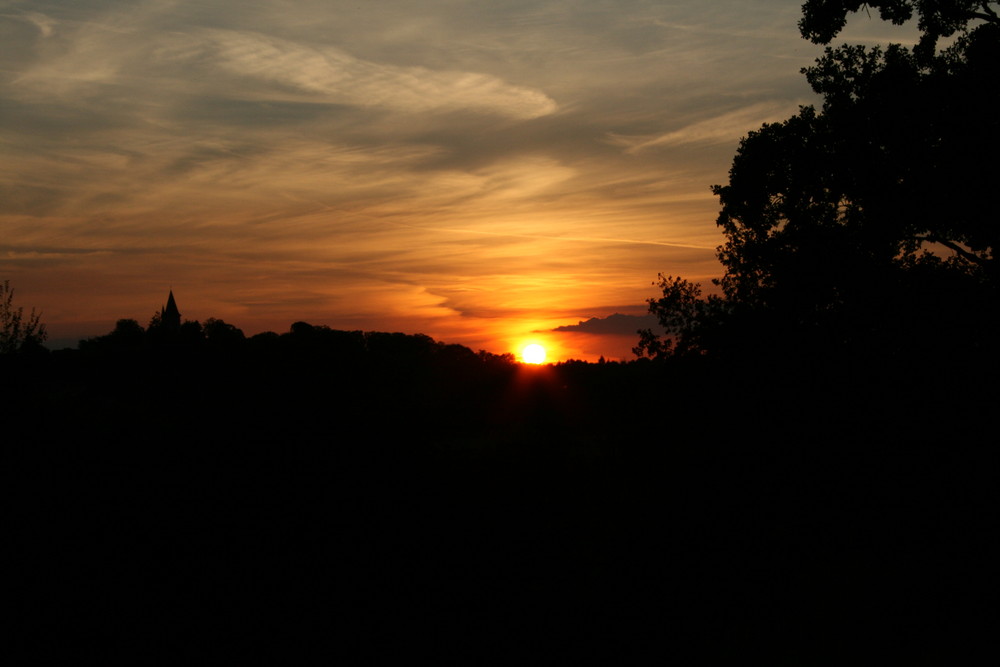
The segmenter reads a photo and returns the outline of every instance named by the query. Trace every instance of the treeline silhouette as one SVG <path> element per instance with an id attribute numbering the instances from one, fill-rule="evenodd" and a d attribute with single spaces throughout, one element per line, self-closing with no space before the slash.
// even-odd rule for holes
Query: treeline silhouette
<path id="1" fill-rule="evenodd" d="M 77 349 L 3 357 L 6 451 L 21 473 L 22 557 L 30 563 L 27 594 L 57 601 L 60 622 L 81 631 L 90 650 L 126 660 L 161 641 L 165 626 L 219 659 L 273 650 L 275 633 L 286 639 L 277 655 L 318 644 L 331 656 L 363 653 L 518 659 L 539 645 L 538 663 L 569 655 L 632 663 L 663 650 L 663 636 L 698 654 L 830 658 L 850 654 L 854 639 L 894 641 L 917 626 L 974 636 L 988 620 L 938 608 L 942 602 L 963 606 L 974 593 L 960 574 L 942 579 L 938 568 L 949 549 L 959 549 L 966 574 L 988 557 L 995 453 L 972 429 L 986 426 L 984 396 L 945 385 L 930 393 L 920 374 L 851 367 L 830 359 L 825 367 L 747 359 L 739 367 L 704 356 L 608 363 L 569 362 L 539 367 L 417 335 L 338 330 L 297 321 L 287 332 L 246 336 L 234 325 L 213 319 L 169 330 L 121 319 L 111 333 L 81 342 Z M 832 641 L 830 628 L 849 622 L 851 637 Z M 32 612 L 45 619 L 54 611 L 44 603 Z M 963 421 L 948 419 L 951 410 L 965 408 Z"/>
<path id="2" fill-rule="evenodd" d="M 820 349 L 778 355 L 769 350 L 743 355 L 675 355 L 665 359 L 591 363 L 572 361 L 535 367 L 518 363 L 512 354 L 497 354 L 433 340 L 427 335 L 339 330 L 298 321 L 285 333 L 265 332 L 248 337 L 236 326 L 214 318 L 169 329 L 155 320 L 145 329 L 135 320 L 121 319 L 109 334 L 80 341 L 77 348 L 2 357 L 7 377 L 5 396 L 27 427 L 20 437 L 48 442 L 75 439 L 74 434 L 90 431 L 109 452 L 141 440 L 145 446 L 174 451 L 226 443 L 295 449 L 298 442 L 313 448 L 316 437 L 337 437 L 340 449 L 367 450 L 373 441 L 397 443 L 401 447 L 443 447 L 452 440 L 462 448 L 506 449 L 528 446 L 566 453 L 590 447 L 605 454 L 644 450 L 659 439 L 731 448 L 755 431 L 775 446 L 834 445 L 840 448 L 904 441 L 970 440 L 984 436 L 994 397 L 975 382 L 983 368 L 954 353 L 963 363 L 935 365 L 901 363 L 899 356 Z M 928 414 L 963 415 L 960 419 L 927 420 Z"/>
<path id="3" fill-rule="evenodd" d="M 250 443 L 293 442 L 317 433 L 339 435 L 349 447 L 355 439 L 370 441 L 382 435 L 408 441 L 426 439 L 431 425 L 434 439 L 489 423 L 491 411 L 502 410 L 505 389 L 518 367 L 511 355 L 499 355 L 435 341 L 426 335 L 378 332 L 343 331 L 296 321 L 286 333 L 267 332 L 247 337 L 234 325 L 212 318 L 203 323 L 188 320 L 172 331 L 155 321 L 146 330 L 134 320 L 122 319 L 109 334 L 81 341 L 77 350 L 62 350 L 33 358 L 30 382 L 64 413 L 73 416 L 64 422 L 74 429 L 85 423 L 104 429 L 109 442 L 134 440 L 137 427 L 156 423 L 156 429 L 140 428 L 146 441 L 176 448 L 181 442 L 212 442 L 213 438 Z M 116 420 L 103 419 L 108 409 L 118 412 Z"/>

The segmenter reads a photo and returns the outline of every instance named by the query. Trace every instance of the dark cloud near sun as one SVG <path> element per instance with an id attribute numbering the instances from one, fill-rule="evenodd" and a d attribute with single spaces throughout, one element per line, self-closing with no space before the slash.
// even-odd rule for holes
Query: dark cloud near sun
<path id="1" fill-rule="evenodd" d="M 639 329 L 650 329 L 659 330 L 660 326 L 656 317 L 650 314 L 644 315 L 630 315 L 617 313 L 604 317 L 594 317 L 580 321 L 574 325 L 562 325 L 551 330 L 555 332 L 571 332 L 596 335 L 635 335 Z"/>

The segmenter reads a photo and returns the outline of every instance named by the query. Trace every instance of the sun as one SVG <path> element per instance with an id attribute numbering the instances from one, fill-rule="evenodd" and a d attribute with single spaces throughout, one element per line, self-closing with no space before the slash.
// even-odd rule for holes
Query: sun
<path id="1" fill-rule="evenodd" d="M 532 343 L 524 347 L 521 353 L 522 360 L 526 363 L 531 364 L 543 364 L 546 358 L 546 351 L 544 347 L 536 343 Z"/>

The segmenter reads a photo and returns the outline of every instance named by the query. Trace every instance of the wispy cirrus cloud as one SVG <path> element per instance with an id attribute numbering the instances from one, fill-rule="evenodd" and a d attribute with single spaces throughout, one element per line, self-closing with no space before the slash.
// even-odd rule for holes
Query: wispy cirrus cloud
<path id="1" fill-rule="evenodd" d="M 185 44 L 184 55 L 186 59 L 198 59 L 238 77 L 247 77 L 304 93 L 320 101 L 366 107 L 380 107 L 409 112 L 464 109 L 509 116 L 515 118 L 533 118 L 553 113 L 557 108 L 556 103 L 541 91 L 508 83 L 492 75 L 466 71 L 438 71 L 423 67 L 403 67 L 362 60 L 336 47 L 304 45 L 255 33 L 215 30 L 207 30 L 180 37 L 181 41 L 194 40 Z"/>
<path id="2" fill-rule="evenodd" d="M 101 85 L 141 90 L 144 97 L 164 90 L 187 95 L 220 95 L 246 99 L 294 101 L 379 108 L 411 113 L 464 110 L 528 120 L 556 112 L 558 104 L 541 90 L 504 81 L 495 75 L 462 69 L 438 70 L 420 66 L 407 67 L 361 59 L 333 45 L 303 43 L 255 32 L 196 27 L 191 29 L 155 32 L 140 39 L 138 28 L 96 24 L 67 29 L 57 50 L 17 77 L 14 90 L 23 89 L 37 96 L 63 96 Z M 44 37 L 52 37 L 55 21 L 35 12 L 23 18 L 38 27 Z"/>
<path id="3" fill-rule="evenodd" d="M 628 153 L 636 153 L 654 148 L 699 144 L 733 143 L 749 131 L 757 129 L 764 123 L 780 121 L 794 114 L 799 106 L 795 103 L 770 101 L 758 103 L 691 123 L 678 129 L 659 134 L 630 136 L 613 133 L 609 134 L 609 141 L 615 145 L 623 147 Z"/>

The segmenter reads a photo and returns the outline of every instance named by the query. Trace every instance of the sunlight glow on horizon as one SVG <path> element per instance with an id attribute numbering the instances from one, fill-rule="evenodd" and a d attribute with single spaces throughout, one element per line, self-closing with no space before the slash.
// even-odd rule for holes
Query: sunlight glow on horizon
<path id="1" fill-rule="evenodd" d="M 592 318 L 644 315 L 658 273 L 681 275 L 708 287 L 722 272 L 714 250 L 722 241 L 711 184 L 724 182 L 740 137 L 814 99 L 799 71 L 821 53 L 798 35 L 799 6 L 770 0 L 723 15 L 705 3 L 582 3 L 586 11 L 568 13 L 562 3 L 540 0 L 529 9 L 499 2 L 487 16 L 436 0 L 420 4 L 385 0 L 375 15 L 366 4 L 255 3 L 252 13 L 233 0 L 163 9 L 157 2 L 110 8 L 101 3 L 38 0 L 0 15 L 0 53 L 8 70 L 0 99 L 8 120 L 0 130 L 0 191 L 6 194 L 0 217 L 0 273 L 63 343 L 108 333 L 122 317 L 146 325 L 172 287 L 185 320 L 222 319 L 247 333 L 286 332 L 296 320 L 340 330 L 404 332 L 520 359 L 525 344 L 536 342 L 546 350 L 546 362 L 629 358 L 635 332 L 577 326 Z"/>

